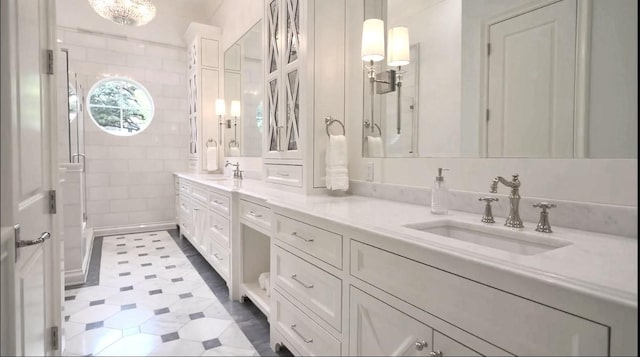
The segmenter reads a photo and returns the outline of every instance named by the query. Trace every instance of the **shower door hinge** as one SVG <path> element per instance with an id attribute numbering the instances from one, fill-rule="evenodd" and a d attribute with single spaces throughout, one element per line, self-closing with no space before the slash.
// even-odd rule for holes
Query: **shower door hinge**
<path id="1" fill-rule="evenodd" d="M 57 212 L 57 208 L 56 210 L 57 205 L 56 200 L 56 192 L 55 190 L 51 190 L 48 192 L 49 200 L 49 213 L 52 214 L 56 214 Z"/>
<path id="2" fill-rule="evenodd" d="M 489 56 L 491 52 L 491 44 L 489 43 L 487 43 L 487 56 Z"/>
<path id="3" fill-rule="evenodd" d="M 51 347 L 54 351 L 59 349 L 59 330 L 57 326 L 53 326 L 52 328 L 51 326 Z"/>
<path id="4" fill-rule="evenodd" d="M 46 74 L 53 75 L 54 73 L 54 54 L 53 50 L 49 49 L 46 50 Z"/>
<path id="5" fill-rule="evenodd" d="M 490 111 L 487 107 L 486 111 L 485 116 L 486 119 L 484 120 L 489 121 L 490 115 Z"/>

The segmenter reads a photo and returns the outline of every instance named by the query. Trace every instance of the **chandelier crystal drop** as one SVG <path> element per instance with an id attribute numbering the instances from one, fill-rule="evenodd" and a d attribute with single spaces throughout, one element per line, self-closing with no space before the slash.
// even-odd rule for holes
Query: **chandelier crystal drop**
<path id="1" fill-rule="evenodd" d="M 134 26 L 141 26 L 150 22 L 155 16 L 156 12 L 156 8 L 150 0 L 89 0 L 89 3 L 98 14 L 104 18 L 119 24 Z"/>

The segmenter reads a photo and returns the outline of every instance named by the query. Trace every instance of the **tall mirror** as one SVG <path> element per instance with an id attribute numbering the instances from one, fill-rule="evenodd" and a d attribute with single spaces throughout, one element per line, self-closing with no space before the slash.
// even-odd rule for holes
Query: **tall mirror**
<path id="1" fill-rule="evenodd" d="M 637 1 L 631 0 L 365 0 L 365 32 L 367 19 L 376 18 L 384 21 L 384 59 L 374 63 L 363 61 L 364 78 L 363 123 L 363 155 L 367 157 L 506 157 L 529 158 L 637 158 Z M 407 27 L 409 40 L 408 64 L 401 67 L 391 65 L 397 43 L 391 30 L 399 27 Z M 366 47 L 363 33 L 363 52 Z"/>
<path id="2" fill-rule="evenodd" d="M 263 107 L 263 75 L 262 52 L 262 28 L 261 21 L 256 24 L 237 41 L 226 50 L 224 56 L 224 96 L 227 107 L 226 112 L 224 138 L 225 156 L 259 157 L 262 153 Z"/>

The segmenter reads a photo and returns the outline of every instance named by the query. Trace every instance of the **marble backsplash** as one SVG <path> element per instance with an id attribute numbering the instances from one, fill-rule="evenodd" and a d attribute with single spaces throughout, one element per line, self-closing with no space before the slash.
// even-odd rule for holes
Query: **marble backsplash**
<path id="1" fill-rule="evenodd" d="M 538 223 L 540 209 L 532 207 L 533 204 L 544 201 L 556 204 L 557 207 L 550 210 L 549 219 L 551 226 L 564 227 L 588 231 L 637 238 L 638 207 L 621 206 L 537 198 L 522 196 L 520 203 L 520 215 L 523 221 Z M 376 183 L 351 180 L 349 190 L 352 194 L 421 205 L 430 206 L 431 198 L 431 190 L 428 188 Z M 495 194 L 491 193 L 474 192 L 454 190 L 450 189 L 450 205 L 449 209 L 478 214 L 478 221 L 482 216 L 484 209 L 484 203 L 477 200 L 483 196 L 498 197 L 499 201 L 492 204 L 493 214 L 497 223 L 503 223 L 509 211 L 509 205 L 508 194 L 499 193 Z"/>

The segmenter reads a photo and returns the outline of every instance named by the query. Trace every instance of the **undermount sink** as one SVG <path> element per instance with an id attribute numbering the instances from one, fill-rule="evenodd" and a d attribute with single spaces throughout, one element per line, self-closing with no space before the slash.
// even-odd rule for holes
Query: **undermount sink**
<path id="1" fill-rule="evenodd" d="M 205 177 L 206 180 L 217 181 L 229 181 L 234 180 L 230 177 Z"/>
<path id="2" fill-rule="evenodd" d="M 546 252 L 566 246 L 572 243 L 553 238 L 542 237 L 537 234 L 520 231 L 503 229 L 494 227 L 475 225 L 470 223 L 447 220 L 442 221 L 428 222 L 404 225 L 405 227 L 424 232 L 435 234 L 444 237 L 458 240 L 522 255 L 533 255 Z"/>

